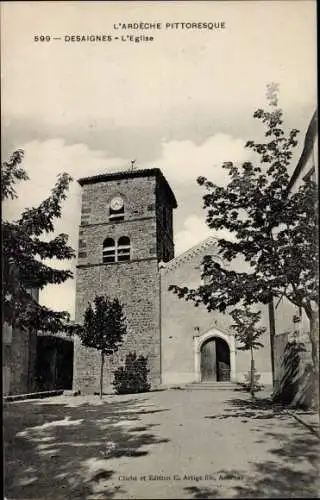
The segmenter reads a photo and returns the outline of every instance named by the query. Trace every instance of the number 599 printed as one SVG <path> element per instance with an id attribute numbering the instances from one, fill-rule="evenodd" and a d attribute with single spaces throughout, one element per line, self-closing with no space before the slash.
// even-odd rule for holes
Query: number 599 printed
<path id="1" fill-rule="evenodd" d="M 51 41 L 51 36 L 47 35 L 35 35 L 34 37 L 34 41 L 37 42 L 47 42 Z"/>

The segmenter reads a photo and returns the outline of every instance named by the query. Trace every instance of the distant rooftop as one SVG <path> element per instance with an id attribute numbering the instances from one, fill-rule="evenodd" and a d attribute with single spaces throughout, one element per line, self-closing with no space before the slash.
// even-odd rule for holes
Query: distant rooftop
<path id="1" fill-rule="evenodd" d="M 303 150 L 297 165 L 291 177 L 288 188 L 290 190 L 293 186 L 300 175 L 312 152 L 314 144 L 316 139 L 317 133 L 317 109 L 313 115 L 311 119 L 306 133 Z M 313 170 L 318 167 L 314 166 Z"/>
<path id="2" fill-rule="evenodd" d="M 82 186 L 88 184 L 93 184 L 102 182 L 106 182 L 114 180 L 133 178 L 142 177 L 147 177 L 151 176 L 156 177 L 167 193 L 170 200 L 172 204 L 173 208 L 177 208 L 177 202 L 174 194 L 170 186 L 159 168 L 149 168 L 151 169 L 126 170 L 110 173 L 99 174 L 94 176 L 81 178 L 77 182 Z"/>

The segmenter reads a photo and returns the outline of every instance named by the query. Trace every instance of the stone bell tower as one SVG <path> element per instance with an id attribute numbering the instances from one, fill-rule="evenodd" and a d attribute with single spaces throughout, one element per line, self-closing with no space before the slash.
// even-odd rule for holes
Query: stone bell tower
<path id="1" fill-rule="evenodd" d="M 112 377 L 110 372 L 125 361 L 126 353 L 134 351 L 147 357 L 150 381 L 154 388 L 160 383 L 161 367 L 160 283 L 158 265 L 160 261 L 166 262 L 174 258 L 173 227 L 173 209 L 177 207 L 175 196 L 160 170 L 156 168 L 142 170 L 133 170 L 99 175 L 92 177 L 83 178 L 78 181 L 82 189 L 81 223 L 79 229 L 79 248 L 76 278 L 76 322 L 82 322 L 86 306 L 98 295 L 107 295 L 112 298 L 117 297 L 123 305 L 127 324 L 127 334 L 119 351 L 113 358 L 108 371 L 110 377 L 105 377 L 104 392 L 112 392 Z M 96 349 L 84 348 L 76 337 L 75 341 L 73 390 L 83 393 L 97 392 L 99 383 L 100 357 Z"/>

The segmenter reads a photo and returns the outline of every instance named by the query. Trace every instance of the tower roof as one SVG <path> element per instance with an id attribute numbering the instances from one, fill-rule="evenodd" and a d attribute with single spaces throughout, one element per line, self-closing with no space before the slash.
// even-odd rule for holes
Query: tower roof
<path id="1" fill-rule="evenodd" d="M 82 186 L 88 184 L 93 184 L 103 182 L 108 182 L 113 180 L 128 179 L 142 177 L 149 177 L 151 176 L 156 177 L 162 187 L 166 193 L 171 203 L 173 208 L 177 208 L 177 202 L 174 194 L 170 186 L 159 168 L 152 168 L 148 169 L 127 170 L 110 173 L 106 173 L 93 176 L 89 177 L 79 178 L 78 183 Z"/>

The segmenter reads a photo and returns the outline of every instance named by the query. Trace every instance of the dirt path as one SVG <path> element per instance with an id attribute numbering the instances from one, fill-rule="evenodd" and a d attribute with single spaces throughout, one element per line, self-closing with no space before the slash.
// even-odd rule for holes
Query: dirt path
<path id="1" fill-rule="evenodd" d="M 250 498 L 319 497 L 319 483 L 317 484 L 319 457 L 319 439 L 290 416 L 272 408 L 267 401 L 262 400 L 252 403 L 248 395 L 240 392 L 169 390 L 133 396 L 118 396 L 106 397 L 102 404 L 97 397 L 59 397 L 42 400 L 8 403 L 5 410 L 6 496 L 9 500 L 27 498 L 55 499 L 70 498 L 74 499 L 175 498 Z"/>

